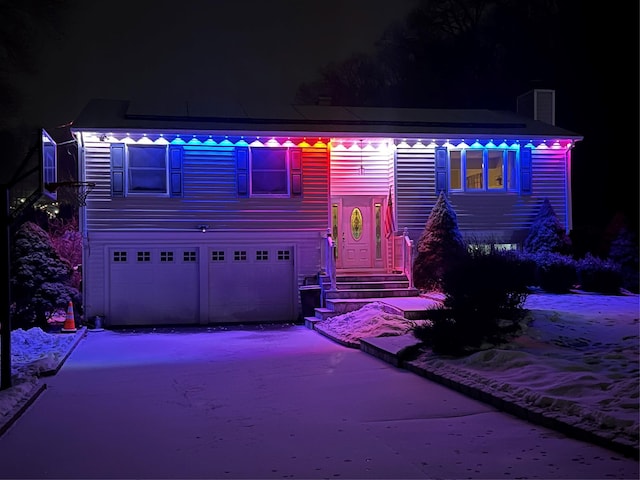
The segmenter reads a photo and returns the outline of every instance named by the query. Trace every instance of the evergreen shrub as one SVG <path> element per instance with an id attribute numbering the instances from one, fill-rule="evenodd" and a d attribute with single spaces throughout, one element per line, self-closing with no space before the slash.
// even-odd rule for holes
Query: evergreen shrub
<path id="1" fill-rule="evenodd" d="M 536 284 L 545 291 L 552 293 L 567 293 L 574 287 L 577 282 L 576 262 L 571 256 L 555 253 L 540 253 L 532 256 L 536 262 Z"/>
<path id="2" fill-rule="evenodd" d="M 525 252 L 536 254 L 552 253 L 569 254 L 572 246 L 570 238 L 566 233 L 565 229 L 559 220 L 548 198 L 545 198 L 538 213 L 534 219 L 529 231 L 528 235 L 524 242 L 523 247 Z"/>
<path id="3" fill-rule="evenodd" d="M 608 257 L 611 261 L 620 266 L 622 287 L 634 293 L 640 293 L 640 285 L 639 250 L 637 236 L 624 224 L 619 230 L 609 246 Z"/>
<path id="4" fill-rule="evenodd" d="M 66 310 L 69 301 L 80 304 L 80 292 L 70 284 L 73 270 L 68 262 L 60 258 L 53 246 L 47 232 L 33 222 L 25 222 L 15 232 L 11 260 L 11 270 L 12 274 L 11 283 L 13 328 L 21 328 L 26 329 L 38 326 L 44 330 L 48 329 L 48 319 L 57 310 Z"/>
<path id="5" fill-rule="evenodd" d="M 417 253 L 413 266 L 413 278 L 415 287 L 422 290 L 441 290 L 443 277 L 448 270 L 454 267 L 459 260 L 466 254 L 466 248 L 463 238 L 458 228 L 457 217 L 445 194 L 441 192 L 429 216 L 424 229 L 416 245 Z"/>
<path id="6" fill-rule="evenodd" d="M 610 260 L 604 260 L 587 253 L 584 258 L 577 261 L 576 265 L 578 281 L 581 289 L 586 291 L 602 293 L 615 294 L 619 293 L 622 282 L 621 266 Z"/>
<path id="7" fill-rule="evenodd" d="M 508 252 L 494 252 L 490 253 L 469 253 L 454 267 L 444 274 L 442 285 L 445 296 L 443 307 L 432 312 L 430 323 L 416 326 L 413 331 L 414 336 L 432 348 L 434 352 L 455 355 L 460 355 L 479 349 L 485 343 L 498 344 L 503 342 L 520 329 L 520 321 L 525 313 L 524 306 L 528 293 L 527 284 L 527 277 L 521 273 L 518 256 Z"/>

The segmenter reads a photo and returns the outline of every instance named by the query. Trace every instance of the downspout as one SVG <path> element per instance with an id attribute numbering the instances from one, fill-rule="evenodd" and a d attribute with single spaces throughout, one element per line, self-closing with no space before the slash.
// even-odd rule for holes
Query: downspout
<path id="1" fill-rule="evenodd" d="M 565 213 L 567 221 L 566 231 L 567 235 L 570 234 L 573 229 L 573 225 L 572 186 L 572 178 L 571 169 L 572 165 L 571 158 L 571 151 L 574 145 L 572 141 L 567 147 L 565 165 L 566 163 L 566 181 L 565 196 L 567 200 L 566 205 L 566 211 Z"/>
<path id="2" fill-rule="evenodd" d="M 86 276 L 89 253 L 89 244 L 86 226 L 86 207 L 79 206 L 78 211 L 78 224 L 82 242 L 82 258 L 81 281 L 81 293 L 83 301 L 83 310 L 86 318 L 87 311 L 86 298 L 86 287 L 87 285 Z M 78 132 L 75 133 L 77 149 L 77 161 L 78 181 L 82 182 L 86 181 L 84 150 L 84 146 L 82 133 Z"/>

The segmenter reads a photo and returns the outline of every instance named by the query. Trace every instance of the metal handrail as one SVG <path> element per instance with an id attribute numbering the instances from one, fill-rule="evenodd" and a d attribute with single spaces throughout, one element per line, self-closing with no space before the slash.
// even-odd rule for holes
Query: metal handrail
<path id="1" fill-rule="evenodd" d="M 408 229 L 409 228 L 405 227 L 403 233 L 403 268 L 404 272 L 408 279 L 409 283 L 408 288 L 412 289 L 414 287 L 413 278 L 413 252 L 414 242 L 410 238 L 408 233 Z"/>
<path id="2" fill-rule="evenodd" d="M 332 237 L 330 232 L 328 232 L 325 238 L 325 268 L 326 272 L 330 279 L 330 290 L 337 290 L 336 279 L 336 249 L 337 247 Z"/>

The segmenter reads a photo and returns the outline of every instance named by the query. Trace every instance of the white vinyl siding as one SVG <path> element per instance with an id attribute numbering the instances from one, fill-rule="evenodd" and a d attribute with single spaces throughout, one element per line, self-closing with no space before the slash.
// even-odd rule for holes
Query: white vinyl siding
<path id="1" fill-rule="evenodd" d="M 302 183 L 300 190 L 304 194 L 284 198 L 262 197 L 248 198 L 239 196 L 235 154 L 233 146 L 186 145 L 182 147 L 182 192 L 180 197 L 168 197 L 162 198 L 139 195 L 118 198 L 111 195 L 111 176 L 109 143 L 95 142 L 84 145 L 86 164 L 85 170 L 86 180 L 96 184 L 87 201 L 86 213 L 87 227 L 91 232 L 115 230 L 125 231 L 148 230 L 168 231 L 196 229 L 198 225 L 206 224 L 217 230 L 305 230 L 324 231 L 327 227 L 327 206 L 329 202 L 327 149 L 323 147 L 302 149 L 300 168 L 295 178 Z"/>
<path id="2" fill-rule="evenodd" d="M 507 190 L 498 192 L 484 191 L 480 194 L 474 192 L 450 191 L 448 197 L 456 213 L 460 231 L 467 237 L 498 238 L 507 243 L 520 243 L 526 235 L 543 199 L 549 198 L 560 220 L 568 231 L 570 227 L 568 196 L 568 187 L 567 154 L 566 150 L 534 149 L 532 153 L 532 192 L 528 196 Z M 411 238 L 417 240 L 424 229 L 425 224 L 436 201 L 435 182 L 434 149 L 399 148 L 397 152 L 397 194 L 396 201 L 398 229 L 409 228 Z M 506 168 L 510 168 L 507 161 Z"/>

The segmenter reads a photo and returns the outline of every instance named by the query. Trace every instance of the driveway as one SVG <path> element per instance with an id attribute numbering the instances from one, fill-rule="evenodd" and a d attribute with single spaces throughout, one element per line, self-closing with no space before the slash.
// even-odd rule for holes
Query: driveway
<path id="1" fill-rule="evenodd" d="M 638 461 L 521 420 L 408 371 L 396 367 L 356 349 L 345 347 L 301 325 L 239 329 L 119 331 L 90 332 L 77 346 L 58 373 L 47 380 L 48 388 L 0 439 L 0 478 L 331 478 L 582 478 L 638 478 Z"/>

